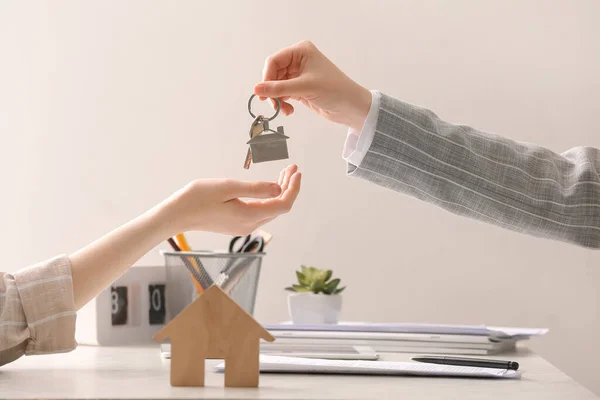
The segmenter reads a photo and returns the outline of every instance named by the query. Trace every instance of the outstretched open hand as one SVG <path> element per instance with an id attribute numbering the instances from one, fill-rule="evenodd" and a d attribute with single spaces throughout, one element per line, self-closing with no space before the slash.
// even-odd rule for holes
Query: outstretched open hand
<path id="1" fill-rule="evenodd" d="M 176 193 L 168 200 L 172 206 L 173 212 L 174 232 L 197 230 L 214 232 L 233 235 L 247 235 L 266 223 L 290 211 L 299 193 L 301 180 L 301 175 L 296 165 L 291 165 L 280 172 L 279 182 L 247 182 L 228 179 L 219 179 L 199 180 L 192 182 Z"/>

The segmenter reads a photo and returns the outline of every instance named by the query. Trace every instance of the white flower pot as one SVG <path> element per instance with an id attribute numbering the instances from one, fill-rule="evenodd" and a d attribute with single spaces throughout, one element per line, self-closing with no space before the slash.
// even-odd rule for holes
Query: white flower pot
<path id="1" fill-rule="evenodd" d="M 291 318 L 293 324 L 334 324 L 338 323 L 341 311 L 342 301 L 341 295 L 331 295 L 307 293 L 291 293 L 288 298 L 288 305 Z"/>

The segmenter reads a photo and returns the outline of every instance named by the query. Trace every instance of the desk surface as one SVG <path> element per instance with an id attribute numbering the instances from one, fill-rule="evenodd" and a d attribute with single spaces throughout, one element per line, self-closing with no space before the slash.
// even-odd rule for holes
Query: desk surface
<path id="1" fill-rule="evenodd" d="M 498 380 L 451 378 L 363 376 L 266 374 L 260 375 L 260 387 L 256 389 L 223 388 L 223 374 L 213 372 L 213 368 L 218 362 L 213 360 L 207 361 L 206 388 L 189 388 L 171 387 L 169 383 L 169 361 L 161 358 L 158 346 L 142 348 L 109 348 L 80 346 L 77 350 L 66 354 L 24 357 L 11 364 L 0 367 L 0 397 L 4 399 L 58 398 L 65 399 L 108 398 L 120 399 L 133 398 L 160 399 L 166 398 L 245 399 L 362 399 L 369 398 L 386 399 L 490 399 L 513 400 L 524 399 L 563 400 L 598 399 L 593 394 L 539 356 L 525 349 L 499 358 L 510 358 L 519 362 L 523 373 L 521 380 Z M 411 354 L 384 354 L 383 360 L 409 360 Z"/>

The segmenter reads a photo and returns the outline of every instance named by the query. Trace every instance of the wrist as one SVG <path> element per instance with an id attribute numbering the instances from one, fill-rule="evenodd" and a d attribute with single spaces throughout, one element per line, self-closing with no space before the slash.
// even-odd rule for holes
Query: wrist
<path id="1" fill-rule="evenodd" d="M 149 221 L 155 234 L 162 237 L 162 240 L 176 235 L 184 231 L 183 227 L 181 225 L 181 219 L 179 215 L 176 199 L 176 196 L 172 196 L 148 211 L 144 216 Z"/>
<path id="2" fill-rule="evenodd" d="M 367 89 L 353 82 L 354 86 L 347 97 L 349 101 L 347 105 L 345 113 L 346 115 L 346 125 L 355 131 L 360 133 L 371 108 L 372 98 L 371 92 Z"/>

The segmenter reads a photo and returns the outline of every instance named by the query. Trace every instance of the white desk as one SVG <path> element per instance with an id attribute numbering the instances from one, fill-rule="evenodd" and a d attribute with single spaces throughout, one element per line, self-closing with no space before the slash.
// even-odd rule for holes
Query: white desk
<path id="1" fill-rule="evenodd" d="M 140 398 L 151 399 L 178 398 L 237 399 L 364 399 L 462 399 L 516 400 L 520 399 L 567 400 L 598 399 L 592 393 L 537 355 L 524 349 L 513 354 L 497 357 L 514 359 L 520 363 L 523 374 L 521 380 L 494 380 L 449 378 L 315 375 L 261 374 L 259 389 L 223 389 L 223 375 L 212 371 L 217 362 L 213 360 L 208 361 L 205 388 L 174 388 L 169 385 L 169 362 L 161 359 L 158 347 L 138 348 L 100 348 L 80 346 L 76 351 L 66 354 L 42 356 L 24 357 L 11 364 L 0 367 L 0 399 L 58 398 L 65 399 L 105 398 L 112 399 Z M 409 360 L 410 354 L 389 354 L 383 359 L 396 360 Z"/>

